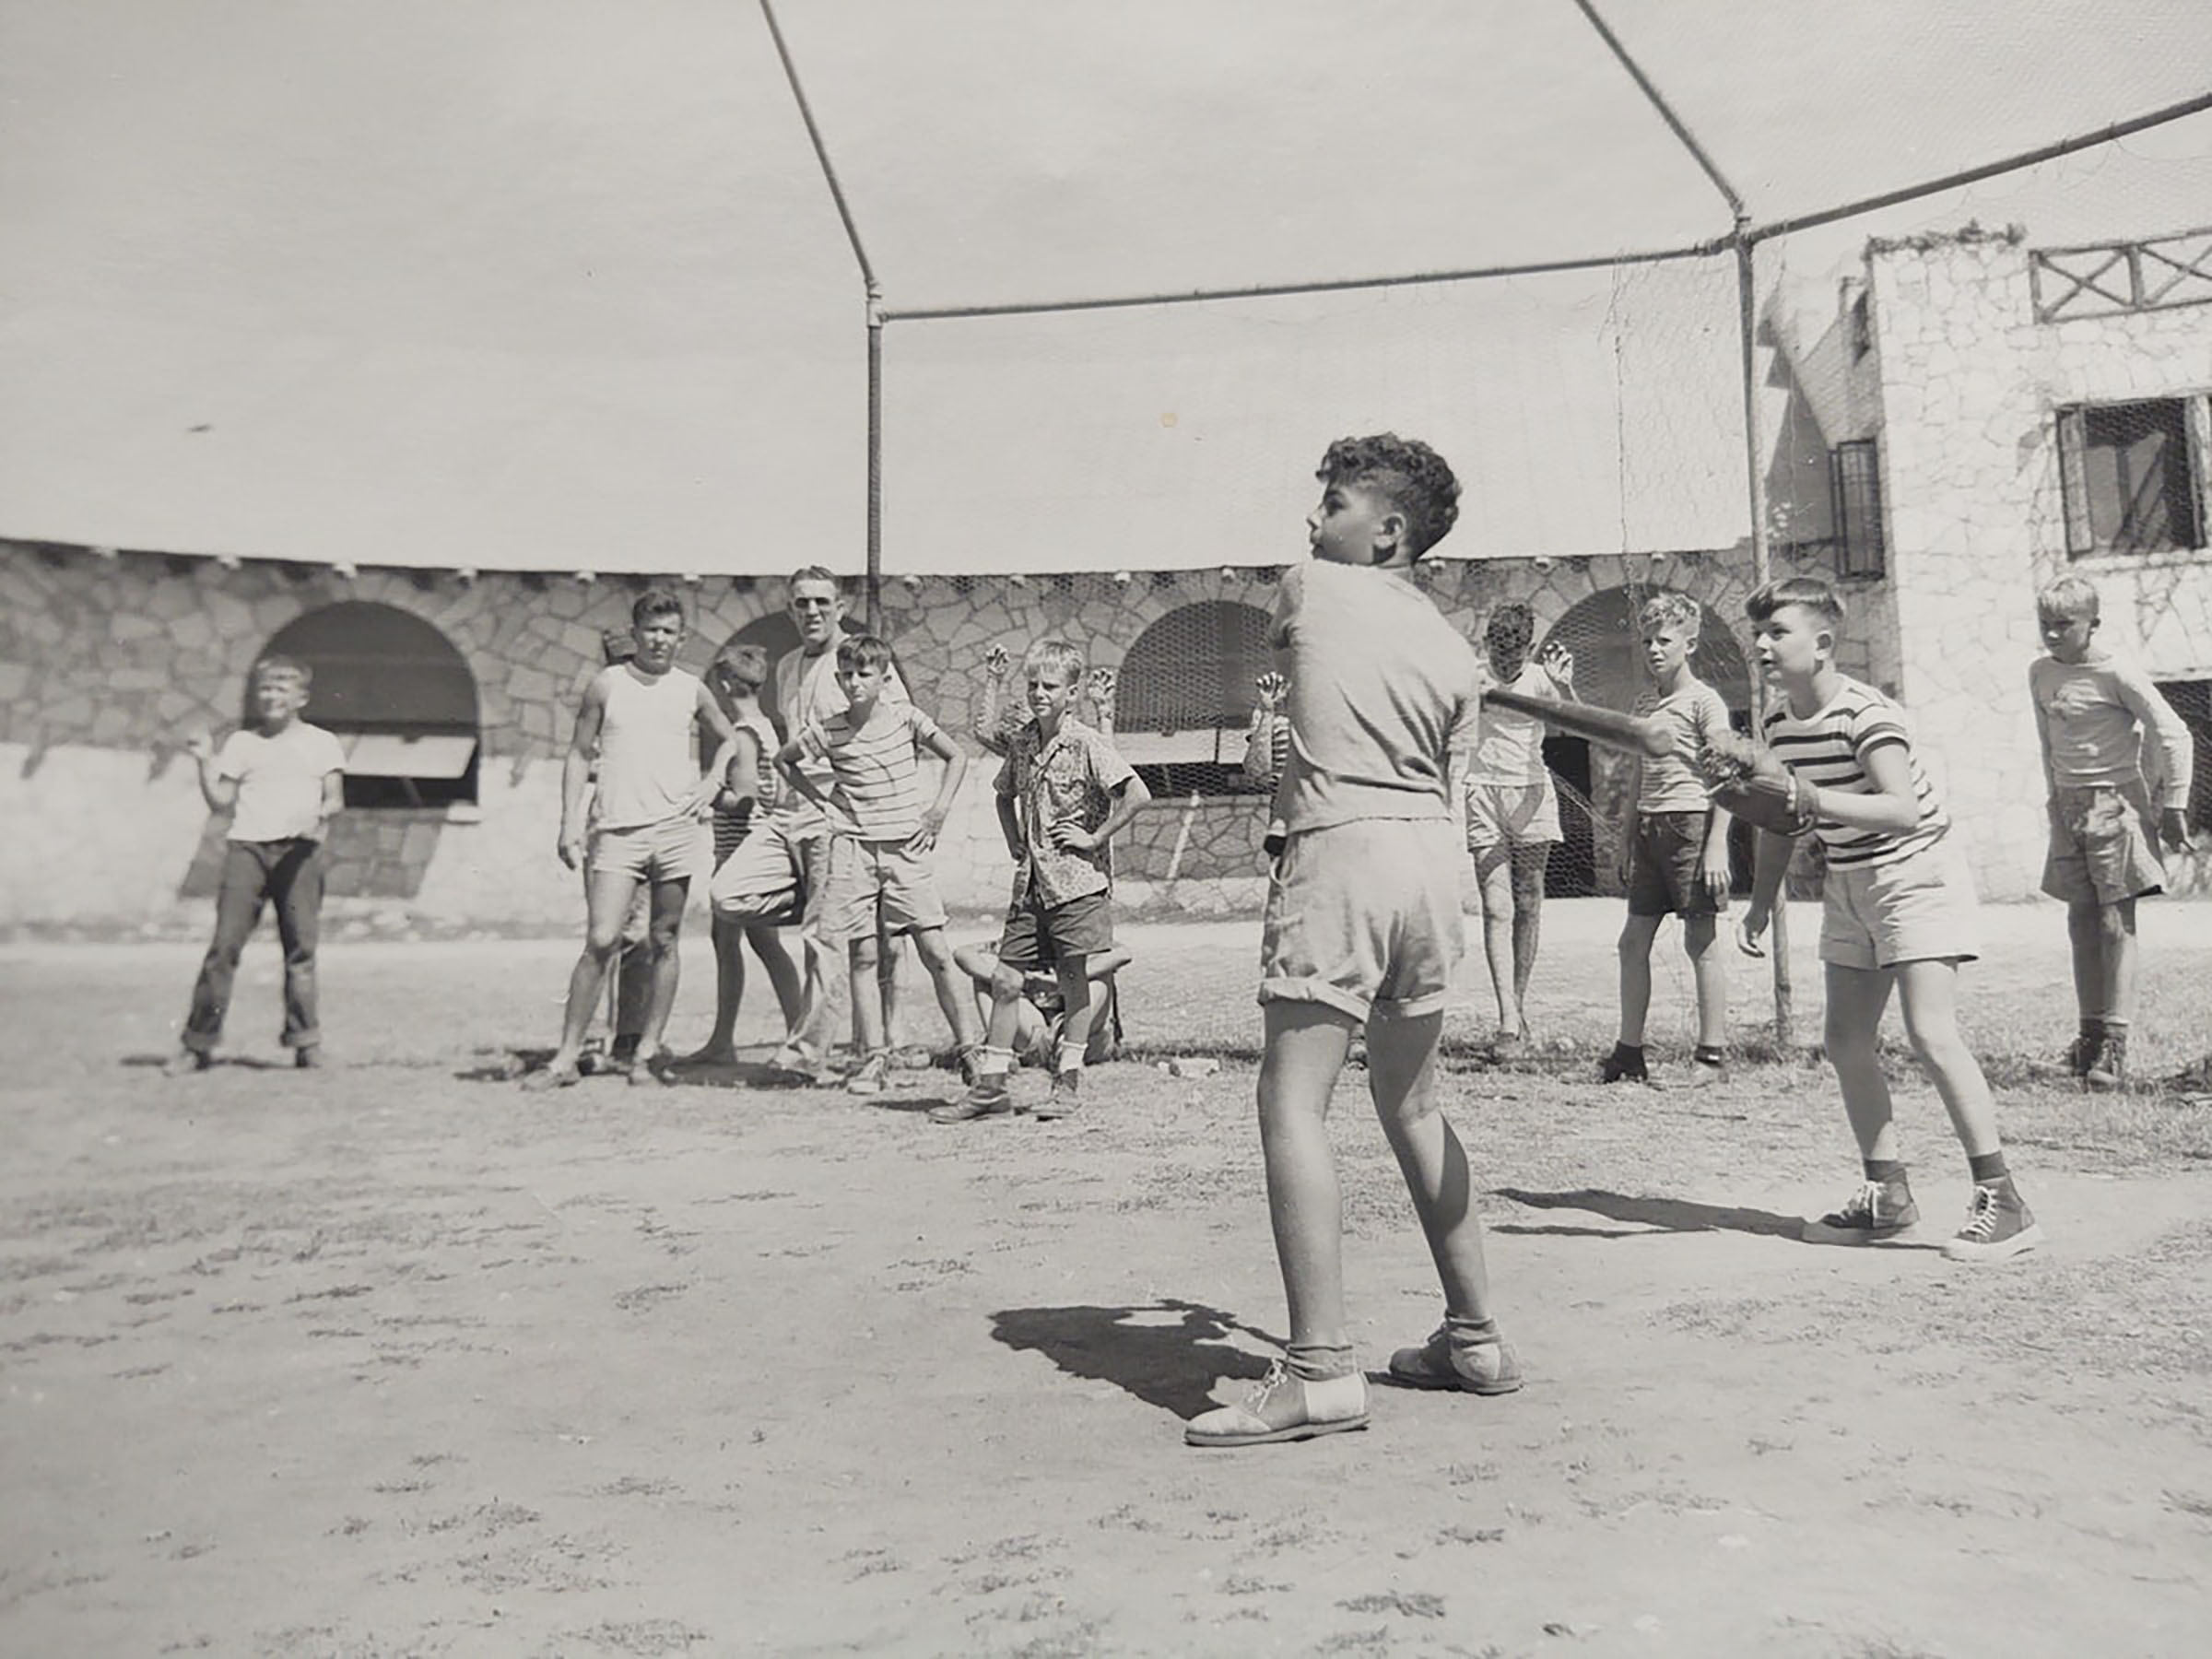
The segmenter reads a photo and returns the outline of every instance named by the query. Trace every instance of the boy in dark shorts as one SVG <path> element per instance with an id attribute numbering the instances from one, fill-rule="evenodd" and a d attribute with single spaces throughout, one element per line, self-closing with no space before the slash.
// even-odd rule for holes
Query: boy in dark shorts
<path id="1" fill-rule="evenodd" d="M 1009 1084 L 1024 975 L 1050 971 L 1059 983 L 1064 1015 L 1050 1097 L 1034 1110 L 1040 1119 L 1062 1118 L 1077 1111 L 1088 1035 L 1102 999 L 1093 993 L 1088 959 L 1113 947 L 1111 840 L 1151 798 L 1145 784 L 1103 735 L 1073 717 L 1071 707 L 1086 668 L 1083 653 L 1064 641 L 1049 640 L 1033 643 L 1023 660 L 1030 717 L 1006 735 L 1005 760 L 996 780 L 996 806 L 1006 845 L 1018 866 L 993 980 L 993 1005 L 973 1085 L 965 1096 L 929 1112 L 937 1123 L 959 1123 L 1014 1110 Z"/>
<path id="2" fill-rule="evenodd" d="M 1702 618 L 1701 607 L 1686 594 L 1661 592 L 1646 601 L 1638 613 L 1638 636 L 1653 685 L 1637 699 L 1635 713 L 1665 722 L 1676 735 L 1674 747 L 1664 757 L 1634 756 L 1627 799 L 1632 804 L 1620 833 L 1629 915 L 1618 941 L 1620 1016 L 1617 1043 L 1600 1066 L 1601 1082 L 1649 1081 L 1643 1045 L 1652 987 L 1651 953 L 1657 931 L 1669 913 L 1682 916 L 1684 950 L 1691 962 L 1696 989 L 1698 1030 L 1692 1073 L 1700 1083 L 1724 1077 L 1728 984 L 1724 962 L 1718 947 L 1717 915 L 1726 906 L 1730 878 L 1727 842 L 1728 815 L 1712 806 L 1696 764 L 1708 742 L 1731 731 L 1728 711 L 1718 692 L 1695 677 L 1691 663 Z"/>

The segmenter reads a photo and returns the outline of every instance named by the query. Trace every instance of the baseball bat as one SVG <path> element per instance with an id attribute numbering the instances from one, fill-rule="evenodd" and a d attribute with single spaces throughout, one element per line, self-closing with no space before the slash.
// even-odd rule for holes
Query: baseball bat
<path id="1" fill-rule="evenodd" d="M 1518 692 L 1503 688 L 1487 688 L 1481 693 L 1485 701 L 1538 718 L 1559 730 L 1604 747 L 1658 758 L 1670 754 L 1676 744 L 1674 730 L 1659 720 L 1638 717 L 1596 705 Z"/>

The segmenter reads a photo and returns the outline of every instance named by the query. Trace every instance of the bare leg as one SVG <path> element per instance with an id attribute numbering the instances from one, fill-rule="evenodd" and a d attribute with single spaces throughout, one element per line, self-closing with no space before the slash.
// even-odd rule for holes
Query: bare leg
<path id="1" fill-rule="evenodd" d="M 1448 1315 L 1480 1322 L 1492 1318 L 1481 1224 L 1475 1202 L 1470 1167 L 1461 1142 L 1436 1103 L 1434 1055 L 1442 1018 L 1441 1013 L 1404 1019 L 1372 1019 L 1368 1024 L 1370 1088 L 1381 1124 L 1405 1177 L 1444 1291 Z"/>
<path id="2" fill-rule="evenodd" d="M 1724 953 L 1717 947 L 1720 932 L 1717 916 L 1706 914 L 1684 917 L 1684 949 L 1691 962 L 1697 1004 L 1698 1045 L 1711 1050 L 1724 1048 L 1727 1041 L 1729 984 Z"/>
<path id="3" fill-rule="evenodd" d="M 735 920 L 716 914 L 711 922 L 717 973 L 715 1022 L 710 1037 L 700 1048 L 684 1058 L 687 1065 L 727 1064 L 735 1059 L 734 1032 L 744 990 L 746 972 L 741 948 L 747 932 Z"/>
<path id="4" fill-rule="evenodd" d="M 849 979 L 855 1043 L 863 1062 L 881 1052 L 884 1044 L 883 1010 L 877 994 L 880 945 L 878 934 L 872 930 L 849 942 Z"/>
<path id="5" fill-rule="evenodd" d="M 1501 844 L 1480 849 L 1475 855 L 1481 907 L 1485 957 L 1497 1005 L 1498 1030 L 1502 1035 L 1518 1035 L 1521 1029 L 1518 997 L 1514 990 L 1513 940 L 1515 915 L 1510 852 Z"/>
<path id="6" fill-rule="evenodd" d="M 964 1050 L 973 1044 L 978 1037 L 969 990 L 940 927 L 916 931 L 912 935 L 915 951 L 931 977 L 938 1003 L 957 1045 Z"/>
<path id="7" fill-rule="evenodd" d="M 2092 900 L 2068 902 L 2067 922 L 2073 982 L 2079 1018 L 2083 1021 L 2102 1019 L 2112 1011 L 2107 997 L 2107 979 L 2104 970 L 2101 907 Z"/>
<path id="8" fill-rule="evenodd" d="M 1917 1058 L 1928 1073 L 1949 1114 L 1956 1134 L 1970 1159 L 2002 1149 L 1993 1099 L 1983 1071 L 1959 1032 L 1956 1011 L 1957 964 L 1945 960 L 1924 960 L 1900 964 L 1893 971 L 1898 983 L 1906 1031 Z"/>
<path id="9" fill-rule="evenodd" d="M 1090 958 L 1088 953 L 1063 954 L 1055 967 L 1056 980 L 1063 999 L 1064 1018 L 1059 1048 L 1080 1055 L 1087 1050 L 1091 1029 L 1103 1000 L 1102 994 L 1094 994 L 1091 982 Z M 1066 1069 L 1055 1054 L 1053 1062 L 1055 1071 Z"/>
<path id="10" fill-rule="evenodd" d="M 624 871 L 593 872 L 587 882 L 587 938 L 582 951 L 571 972 L 560 1041 L 545 1074 L 555 1081 L 572 1081 L 576 1075 L 577 1062 L 597 1006 L 607 968 L 621 941 L 622 927 L 636 889 L 637 878 Z"/>
<path id="11" fill-rule="evenodd" d="M 1652 987 L 1651 950 L 1663 917 L 1630 914 L 1627 918 L 1618 942 L 1619 997 L 1618 1043 L 1630 1048 L 1641 1048 L 1644 1041 Z"/>
<path id="12" fill-rule="evenodd" d="M 680 955 L 677 945 L 688 888 L 688 879 L 653 881 L 651 892 L 652 910 L 647 947 L 650 967 L 651 998 L 638 1052 L 641 1062 L 664 1053 L 665 1030 L 675 1004 L 680 973 Z"/>
<path id="13" fill-rule="evenodd" d="M 771 983 L 786 1033 L 797 1029 L 806 1009 L 804 980 L 800 968 L 794 963 L 784 942 L 781 928 L 766 924 L 755 924 L 742 927 L 743 937 L 763 967 Z"/>
<path id="14" fill-rule="evenodd" d="M 1291 1347 L 1348 1348 L 1341 1265 L 1341 1195 L 1325 1119 L 1357 1020 L 1344 1012 L 1315 1003 L 1272 1000 L 1263 1006 L 1265 1043 L 1258 1081 L 1258 1115 L 1271 1220 L 1288 1305 Z"/>
<path id="15" fill-rule="evenodd" d="M 2098 908 L 2100 964 L 2099 993 L 2106 1019 L 2124 1026 L 2131 1024 L 2136 1000 L 2137 956 L 2136 900 L 2132 898 Z"/>
<path id="16" fill-rule="evenodd" d="M 1514 907 L 1512 933 L 1512 970 L 1516 1028 L 1525 1032 L 1527 1025 L 1525 1005 L 1527 991 L 1539 951 L 1541 920 L 1549 843 L 1513 847 L 1510 857 Z"/>
<path id="17" fill-rule="evenodd" d="M 1854 969 L 1830 963 L 1826 966 L 1827 1006 L 1825 1041 L 1830 1061 L 1836 1073 L 1847 1116 L 1863 1159 L 1894 1160 L 1898 1156 L 1890 1092 L 1877 1053 L 1877 1032 L 1893 984 L 1892 971 Z"/>

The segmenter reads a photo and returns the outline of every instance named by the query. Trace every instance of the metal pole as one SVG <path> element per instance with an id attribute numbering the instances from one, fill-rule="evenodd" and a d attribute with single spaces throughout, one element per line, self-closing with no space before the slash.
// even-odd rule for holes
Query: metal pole
<path id="1" fill-rule="evenodd" d="M 867 315 L 866 555 L 865 601 L 869 631 L 880 638 L 883 634 L 882 602 L 882 344 L 884 322 L 875 284 L 870 282 Z"/>
<path id="2" fill-rule="evenodd" d="M 1757 351 L 1757 299 L 1754 247 L 1745 216 L 1739 215 L 1735 243 L 1738 287 L 1740 366 L 1744 409 L 1747 498 L 1750 510 L 1751 578 L 1755 590 L 1771 580 L 1768 540 L 1764 450 L 1759 421 Z M 1787 876 L 1772 912 L 1769 945 L 1773 982 L 1775 1041 L 1778 1051 L 1784 1055 L 1794 1046 L 1793 986 L 1789 958 L 1787 914 Z M 1768 702 L 1763 678 L 1754 675 L 1751 687 L 1754 722 L 1762 723 Z"/>

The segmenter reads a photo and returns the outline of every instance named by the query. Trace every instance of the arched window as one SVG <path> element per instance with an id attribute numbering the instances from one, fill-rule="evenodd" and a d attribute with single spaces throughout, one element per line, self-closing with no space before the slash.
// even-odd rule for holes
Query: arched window
<path id="1" fill-rule="evenodd" d="M 1135 641 L 1122 662 L 1114 701 L 1115 744 L 1156 794 L 1230 794 L 1253 792 L 1241 769 L 1246 735 L 1256 697 L 1253 681 L 1274 665 L 1266 637 L 1268 613 L 1256 606 L 1231 601 L 1206 601 L 1184 606 L 1155 620 Z"/>
<path id="2" fill-rule="evenodd" d="M 1560 642 L 1574 657 L 1576 688 L 1584 700 L 1625 712 L 1650 684 L 1636 635 L 1636 613 L 1642 603 L 1659 590 L 1640 586 L 1619 586 L 1596 592 L 1572 606 L 1545 637 L 1544 643 Z M 1746 660 L 1735 634 L 1712 606 L 1701 604 L 1702 618 L 1697 647 L 1690 660 L 1691 672 L 1719 692 L 1733 712 L 1749 710 L 1750 684 Z"/>
<path id="3" fill-rule="evenodd" d="M 797 626 L 786 611 L 779 610 L 763 614 L 731 635 L 721 649 L 754 644 L 765 652 L 771 673 L 758 693 L 762 710 L 782 732 L 784 728 L 779 703 L 775 667 L 785 655 L 800 649 L 801 640 Z M 849 637 L 866 631 L 860 622 L 849 616 L 841 620 L 841 631 Z"/>
<path id="4" fill-rule="evenodd" d="M 404 610 L 371 602 L 347 601 L 312 610 L 289 623 L 269 641 L 263 653 L 288 655 L 307 664 L 313 677 L 304 718 L 336 734 L 347 751 L 346 805 L 360 808 L 437 806 L 477 801 L 478 715 L 476 680 L 464 656 L 435 626 Z"/>

